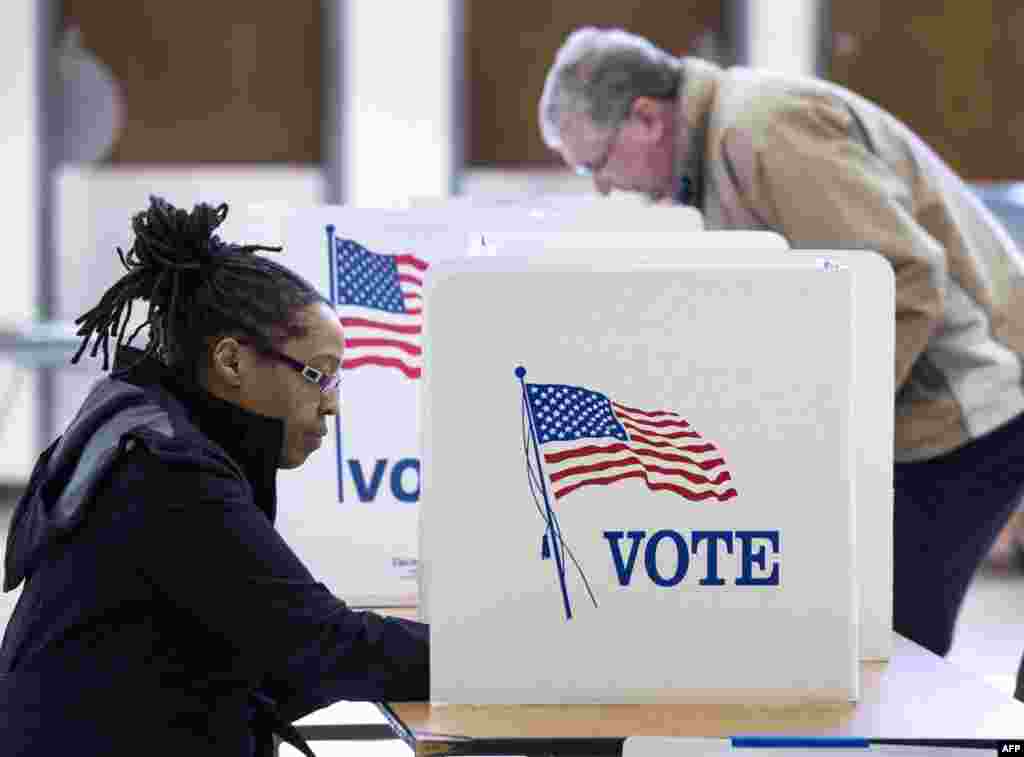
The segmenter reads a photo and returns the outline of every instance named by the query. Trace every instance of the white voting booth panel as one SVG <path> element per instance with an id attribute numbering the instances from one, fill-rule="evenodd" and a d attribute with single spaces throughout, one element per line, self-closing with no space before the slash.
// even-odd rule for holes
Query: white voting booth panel
<path id="1" fill-rule="evenodd" d="M 325 444 L 302 468 L 279 474 L 278 529 L 319 579 L 349 603 L 374 606 L 412 605 L 418 603 L 418 550 L 417 529 L 420 474 L 418 392 L 421 379 L 421 280 L 431 264 L 444 259 L 463 258 L 479 247 L 479 229 L 553 231 L 586 227 L 594 215 L 572 203 L 559 203 L 559 212 L 532 212 L 528 206 L 469 206 L 455 201 L 427 207 L 401 210 L 327 206 L 285 209 L 276 204 L 244 208 L 245 228 L 236 227 L 237 237 L 271 244 L 279 242 L 286 248 L 280 259 L 313 282 L 325 295 L 332 293 L 331 257 L 337 255 L 333 294 L 345 325 L 346 345 L 341 417 Z M 632 206 L 627 209 L 607 208 L 602 223 L 628 229 L 637 224 L 635 212 L 652 209 Z M 679 230 L 700 228 L 700 216 L 694 211 L 655 216 Z M 333 253 L 329 248 L 327 226 L 333 227 Z"/>
<path id="2" fill-rule="evenodd" d="M 892 655 L 893 548 L 893 463 L 894 441 L 895 285 L 893 269 L 885 257 L 870 251 L 824 251 L 792 250 L 788 255 L 812 259 L 822 266 L 842 266 L 848 268 L 853 278 L 854 300 L 853 420 L 856 541 L 855 562 L 858 582 L 860 658 L 866 660 L 885 660 Z M 763 259 L 760 253 L 730 253 L 723 258 L 740 262 Z"/>
<path id="3" fill-rule="evenodd" d="M 416 424 L 421 369 L 422 278 L 425 270 L 439 259 L 465 257 L 467 232 L 444 213 L 325 206 L 289 212 L 279 223 L 285 252 L 281 259 L 335 300 L 345 331 L 341 411 L 323 447 L 299 469 L 279 473 L 278 529 L 315 576 L 336 594 L 352 604 L 386 606 L 411 605 L 417 602 L 417 526 L 420 480 L 420 458 Z"/>
<path id="4" fill-rule="evenodd" d="M 422 277 L 434 262 L 469 255 L 479 228 L 553 230 L 577 223 L 568 211 L 534 217 L 520 206 L 468 208 L 455 204 L 410 210 L 357 208 L 344 206 L 284 209 L 279 204 L 245 208 L 246 229 L 235 227 L 239 237 L 284 245 L 282 260 L 336 300 L 346 335 L 341 415 L 326 444 L 300 469 L 279 474 L 278 528 L 312 572 L 336 594 L 354 604 L 384 606 L 410 605 L 418 603 L 418 504 L 420 489 L 420 460 L 417 424 L 422 362 Z M 684 213 L 674 215 L 674 222 L 692 227 L 694 218 Z"/>
<path id="5" fill-rule="evenodd" d="M 609 214 L 620 219 L 631 217 L 653 218 L 655 223 L 671 224 L 675 228 L 681 225 L 693 229 L 704 229 L 703 217 L 699 210 L 690 206 L 657 205 L 639 198 L 622 196 L 604 197 L 592 193 L 574 194 L 554 192 L 527 196 L 521 194 L 506 196 L 495 195 L 463 196 L 444 198 L 412 198 L 409 206 L 415 209 L 457 209 L 468 210 L 512 208 L 527 212 L 550 215 L 554 212 L 593 214 L 602 223 L 607 222 Z"/>
<path id="6" fill-rule="evenodd" d="M 482 232 L 489 241 L 490 232 L 539 232 L 546 233 L 576 231 L 666 232 L 675 233 L 703 231 L 704 225 L 702 214 L 692 207 L 650 205 L 634 200 L 611 199 L 590 195 L 547 194 L 533 197 L 497 199 L 489 197 L 413 198 L 412 205 L 414 209 L 443 211 L 474 222 L 476 231 Z"/>
<path id="7" fill-rule="evenodd" d="M 722 266 L 707 257 L 698 264 L 551 263 L 499 257 L 441 263 L 427 274 L 424 366 L 421 555 L 430 608 L 432 701 L 466 703 L 851 700 L 858 689 L 851 424 L 853 279 L 848 270 L 823 270 L 812 261 Z"/>
<path id="8" fill-rule="evenodd" d="M 683 231 L 667 233 L 663 231 L 646 229 L 639 231 L 609 230 L 597 232 L 589 228 L 561 229 L 556 233 L 533 231 L 485 231 L 485 244 L 473 251 L 474 256 L 528 257 L 539 260 L 548 259 L 578 262 L 617 260 L 628 262 L 678 262 L 686 259 L 688 251 L 727 250 L 742 251 L 744 257 L 749 250 L 755 257 L 763 251 L 784 251 L 789 249 L 788 242 L 778 233 L 766 231 Z"/>
<path id="9" fill-rule="evenodd" d="M 536 261 L 602 264 L 644 262 L 673 263 L 695 252 L 702 255 L 709 250 L 715 250 L 715 262 L 721 257 L 724 250 L 732 251 L 738 258 L 746 259 L 747 253 L 757 257 L 763 251 L 783 251 L 788 249 L 788 243 L 779 233 L 763 231 L 716 231 L 682 230 L 669 233 L 648 230 L 638 231 L 609 230 L 596 232 L 568 221 L 559 224 L 555 230 L 519 229 L 504 223 L 506 219 L 500 216 L 477 217 L 480 224 L 470 236 L 469 256 L 474 257 L 528 257 Z M 429 622 L 429 597 L 424 574 L 430 567 L 420 562 L 419 613 L 421 619 Z M 485 244 L 477 244 L 477 234 L 487 239 Z"/>
<path id="10" fill-rule="evenodd" d="M 529 254 L 537 260 L 562 261 L 630 260 L 635 262 L 672 263 L 686 258 L 689 249 L 729 248 L 716 251 L 714 260 L 721 263 L 786 262 L 792 255 L 848 266 L 854 278 L 855 355 L 853 369 L 855 476 L 860 632 L 860 658 L 867 660 L 889 659 L 892 647 L 894 376 L 894 275 L 890 264 L 882 256 L 867 250 L 824 251 L 792 250 L 786 253 L 787 243 L 780 235 L 769 232 L 710 232 L 669 236 L 661 234 L 569 233 L 547 236 L 530 232 L 491 235 L 491 243 L 483 254 L 498 255 Z"/>

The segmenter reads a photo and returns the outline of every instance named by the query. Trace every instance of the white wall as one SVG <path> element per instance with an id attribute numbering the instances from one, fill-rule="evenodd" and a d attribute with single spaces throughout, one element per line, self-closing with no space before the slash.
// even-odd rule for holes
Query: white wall
<path id="1" fill-rule="evenodd" d="M 0 194 L 3 210 L 3 275 L 0 279 L 0 320 L 7 323 L 24 321 L 34 315 L 37 300 L 36 273 L 39 251 L 38 166 L 40 142 L 38 107 L 38 8 L 35 0 L 5 0 L 0 32 L 0 124 L 0 164 L 3 168 Z M 27 478 L 36 455 L 36 380 L 34 372 L 20 369 L 8 357 L 0 357 L 0 483 L 18 483 Z"/>
<path id="2" fill-rule="evenodd" d="M 157 194 L 175 205 L 190 210 L 198 202 L 229 205 L 228 217 L 218 233 L 226 242 L 276 244 L 281 240 L 280 217 L 273 206 L 308 207 L 324 202 L 324 179 L 317 167 L 275 166 L 212 167 L 208 165 L 174 169 L 150 167 L 114 168 L 84 165 L 66 165 L 58 174 L 56 240 L 58 267 L 57 286 L 60 304 L 59 318 L 73 319 L 95 305 L 105 291 L 124 273 L 116 252 L 118 245 L 126 252 L 132 243 L 131 216 L 148 207 L 150 194 Z M 100 353 L 58 373 L 55 418 L 58 430 L 66 425 L 86 395 L 92 382 L 101 376 L 102 357 Z M 133 323 L 143 323 L 146 303 L 136 302 L 133 311 Z M 140 333 L 133 345 L 144 346 L 146 334 Z M 282 251 L 282 262 L 287 263 L 287 250 Z"/>
<path id="3" fill-rule="evenodd" d="M 394 207 L 415 196 L 446 196 L 450 193 L 457 157 L 456 142 L 459 125 L 454 123 L 456 88 L 453 73 L 457 54 L 453 30 L 461 0 L 423 0 L 413 3 L 346 1 L 339 18 L 341 38 L 337 62 L 341 84 L 340 160 L 344 201 L 350 205 Z"/>
<path id="4" fill-rule="evenodd" d="M 814 74 L 818 45 L 818 24 L 820 0 L 750 0 L 747 4 L 749 28 L 749 65 L 785 73 L 800 74 Z"/>

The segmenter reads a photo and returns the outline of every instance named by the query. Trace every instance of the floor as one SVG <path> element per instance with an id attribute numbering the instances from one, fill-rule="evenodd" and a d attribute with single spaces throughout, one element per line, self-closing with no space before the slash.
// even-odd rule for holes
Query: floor
<path id="1" fill-rule="evenodd" d="M 983 677 L 991 686 L 1012 696 L 1015 685 L 1016 674 L 1024 646 L 1024 574 L 983 568 L 978 574 L 969 591 L 962 609 L 953 648 L 947 659 L 962 669 Z"/>
<path id="2" fill-rule="evenodd" d="M 1007 568 L 981 570 L 968 593 L 961 615 L 955 643 L 948 659 L 963 670 L 981 676 L 994 688 L 1012 696 L 1017 668 L 1024 645 L 1024 575 Z M 339 742 L 319 742 L 314 747 L 318 757 L 338 757 L 358 754 L 373 757 L 403 757 L 412 753 L 405 745 L 397 742 L 365 742 L 358 744 Z M 386 722 L 370 704 L 344 703 L 314 714 L 300 723 L 361 722 Z M 7 527 L 17 492 L 0 490 L 0 537 L 6 545 Z M 18 590 L 0 595 L 0 628 L 4 628 L 17 600 Z M 280 751 L 281 757 L 293 757 L 301 753 L 284 744 Z"/>

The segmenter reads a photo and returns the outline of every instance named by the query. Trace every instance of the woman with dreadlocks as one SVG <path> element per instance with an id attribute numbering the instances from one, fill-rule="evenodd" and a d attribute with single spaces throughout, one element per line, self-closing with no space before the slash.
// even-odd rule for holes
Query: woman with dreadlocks
<path id="1" fill-rule="evenodd" d="M 154 197 L 148 209 L 133 216 L 134 244 L 126 255 L 117 249 L 127 273 L 80 319 L 81 356 L 92 338 L 108 367 L 110 337 L 116 337 L 113 372 L 96 383 L 67 431 L 42 454 L 12 518 L 5 558 L 4 590 L 25 584 L 0 649 L 0 750 L 10 755 L 134 755 L 145 752 L 187 755 L 270 755 L 274 733 L 312 755 L 290 722 L 337 700 L 414 700 L 428 697 L 428 634 L 426 625 L 352 610 L 315 579 L 274 529 L 276 469 L 298 467 L 321 444 L 327 415 L 336 415 L 343 344 L 342 328 L 330 303 L 301 277 L 256 252 L 281 249 L 225 244 L 213 232 L 226 218 L 227 206 L 198 205 L 190 214 Z M 125 334 L 135 299 L 148 300 L 149 343 L 144 351 L 132 348 Z"/>

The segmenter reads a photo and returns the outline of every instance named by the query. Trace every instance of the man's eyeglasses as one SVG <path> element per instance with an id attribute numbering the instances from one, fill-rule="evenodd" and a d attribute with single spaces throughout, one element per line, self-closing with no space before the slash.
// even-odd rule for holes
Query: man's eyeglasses
<path id="1" fill-rule="evenodd" d="M 602 155 L 599 159 L 578 164 L 574 166 L 575 174 L 585 177 L 592 177 L 604 170 L 611 157 L 611 153 L 617 140 L 620 131 L 624 122 L 616 126 L 607 142 L 606 147 Z"/>
<path id="2" fill-rule="evenodd" d="M 326 394 L 336 391 L 340 385 L 342 375 L 340 368 L 332 374 L 328 374 L 309 365 L 301 362 L 281 352 L 247 342 L 239 342 L 252 347 L 261 353 L 274 358 L 290 366 L 300 373 L 304 379 L 318 386 L 322 394 Z"/>

